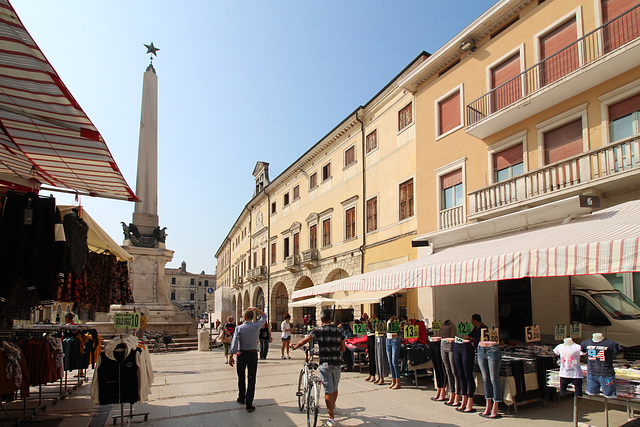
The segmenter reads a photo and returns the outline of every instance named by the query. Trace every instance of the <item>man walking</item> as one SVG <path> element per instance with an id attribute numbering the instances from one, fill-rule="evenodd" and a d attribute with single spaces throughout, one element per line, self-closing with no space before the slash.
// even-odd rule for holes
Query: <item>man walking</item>
<path id="1" fill-rule="evenodd" d="M 338 386 L 341 374 L 342 354 L 346 348 L 342 330 L 332 324 L 333 316 L 332 310 L 323 308 L 321 317 L 322 327 L 311 330 L 309 334 L 299 342 L 292 347 L 294 350 L 304 345 L 313 339 L 318 343 L 319 353 L 319 371 L 322 381 L 325 394 L 325 401 L 329 417 L 329 420 L 325 422 L 324 426 L 331 427 L 335 425 L 334 410 L 338 394 Z"/>
<path id="2" fill-rule="evenodd" d="M 239 392 L 237 402 L 241 404 L 245 404 L 247 412 L 253 412 L 255 409 L 253 402 L 254 397 L 258 359 L 257 347 L 260 329 L 265 323 L 267 319 L 267 315 L 262 311 L 255 307 L 249 307 L 243 314 L 243 323 L 235 328 L 235 331 L 232 339 L 229 358 L 229 365 L 233 367 L 234 363 L 234 354 L 238 354 L 237 372 L 238 378 L 238 388 Z M 253 323 L 254 316 L 254 311 L 261 318 Z M 245 384 L 245 368 L 247 372 L 247 384 Z"/>

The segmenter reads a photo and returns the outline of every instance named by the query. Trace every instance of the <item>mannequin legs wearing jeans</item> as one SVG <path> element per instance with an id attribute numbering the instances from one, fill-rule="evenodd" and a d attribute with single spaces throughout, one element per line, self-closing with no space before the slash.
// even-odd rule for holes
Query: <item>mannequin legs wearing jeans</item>
<path id="1" fill-rule="evenodd" d="M 473 369 L 475 350 L 473 346 L 470 342 L 459 344 L 454 342 L 454 359 L 461 386 L 461 393 L 463 396 L 461 405 L 458 410 L 467 412 L 471 412 L 473 408 L 473 398 L 475 391 L 475 383 L 473 373 Z"/>
<path id="2" fill-rule="evenodd" d="M 460 386 L 453 357 L 453 349 L 454 343 L 443 340 L 441 342 L 441 354 L 445 371 L 447 376 L 450 392 L 451 393 L 447 405 L 459 405 L 460 401 Z"/>
<path id="3" fill-rule="evenodd" d="M 390 388 L 395 389 L 400 388 L 400 375 L 399 356 L 401 344 L 400 338 L 396 337 L 397 338 L 386 339 L 386 350 L 387 358 L 389 363 L 392 380 Z"/>
<path id="4" fill-rule="evenodd" d="M 443 362 L 441 354 L 441 340 L 437 340 L 429 342 L 429 349 L 430 357 L 432 361 L 434 370 L 437 390 L 437 393 L 434 399 L 440 401 L 445 400 L 446 392 L 445 385 L 446 387 L 446 377 L 444 371 Z"/>
<path id="5" fill-rule="evenodd" d="M 371 382 L 375 381 L 376 371 L 375 336 L 373 333 L 367 333 L 367 349 L 369 360 L 369 376 L 365 378 L 365 381 L 371 381 Z"/>
<path id="6" fill-rule="evenodd" d="M 478 363 L 483 377 L 486 403 L 486 407 L 483 415 L 493 417 L 497 417 L 499 403 L 502 402 L 502 392 L 500 382 L 499 374 L 501 363 L 501 351 L 498 345 L 494 345 L 486 347 L 478 346 Z"/>

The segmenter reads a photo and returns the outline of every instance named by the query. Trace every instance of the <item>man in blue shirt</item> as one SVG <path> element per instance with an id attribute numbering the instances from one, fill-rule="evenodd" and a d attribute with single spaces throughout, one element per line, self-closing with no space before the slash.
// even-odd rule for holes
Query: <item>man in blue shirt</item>
<path id="1" fill-rule="evenodd" d="M 237 372 L 239 393 L 237 402 L 241 404 L 246 404 L 246 408 L 247 412 L 252 412 L 256 409 L 253 405 L 258 359 L 257 347 L 259 336 L 259 332 L 261 328 L 267 320 L 267 315 L 262 311 L 255 307 L 249 307 L 243 314 L 244 322 L 235 328 L 234 334 L 232 339 L 229 358 L 229 364 L 232 368 L 234 364 L 234 354 L 238 354 Z M 247 370 L 248 376 L 248 384 L 245 384 L 245 369 Z M 254 316 L 254 311 L 260 318 L 255 322 L 253 322 Z"/>

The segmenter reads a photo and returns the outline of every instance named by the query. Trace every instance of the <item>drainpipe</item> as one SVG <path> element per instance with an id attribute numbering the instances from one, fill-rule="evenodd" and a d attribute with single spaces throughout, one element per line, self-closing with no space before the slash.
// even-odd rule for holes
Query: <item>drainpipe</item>
<path id="1" fill-rule="evenodd" d="M 361 253 L 361 274 L 364 273 L 365 267 L 365 256 L 366 234 L 367 221 L 366 210 L 366 175 L 365 154 L 366 144 L 365 135 L 364 124 L 358 116 L 358 111 L 361 111 L 363 109 L 358 109 L 360 110 L 356 110 L 356 120 L 360 123 L 361 131 L 362 160 L 362 205 L 363 203 L 362 211 L 363 225 L 362 244 L 359 249 Z"/>

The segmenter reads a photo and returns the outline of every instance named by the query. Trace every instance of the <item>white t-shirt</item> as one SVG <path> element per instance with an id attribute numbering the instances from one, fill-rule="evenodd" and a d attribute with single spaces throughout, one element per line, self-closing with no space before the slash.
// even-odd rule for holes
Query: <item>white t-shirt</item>
<path id="1" fill-rule="evenodd" d="M 565 378 L 583 378 L 583 374 L 581 369 L 580 360 L 581 348 L 579 344 L 574 343 L 568 346 L 563 343 L 558 345 L 554 349 L 554 353 L 560 356 L 561 363 L 560 368 L 560 377 Z"/>
<path id="2" fill-rule="evenodd" d="M 285 321 L 283 321 L 281 325 L 282 335 L 281 333 L 281 338 L 289 338 L 291 335 L 290 330 L 291 332 L 292 327 L 291 323 L 289 323 Z"/>

